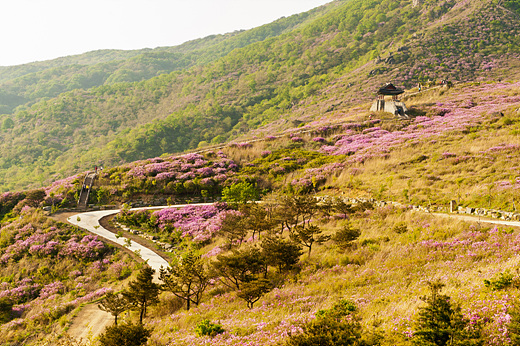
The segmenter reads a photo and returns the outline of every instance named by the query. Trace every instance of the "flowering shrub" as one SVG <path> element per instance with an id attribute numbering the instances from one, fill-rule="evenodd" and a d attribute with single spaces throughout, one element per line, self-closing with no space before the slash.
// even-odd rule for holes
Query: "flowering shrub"
<path id="1" fill-rule="evenodd" d="M 169 231 L 177 230 L 181 232 L 182 237 L 189 237 L 198 242 L 205 241 L 211 239 L 220 228 L 221 224 L 220 213 L 221 215 L 226 205 L 214 205 L 204 206 L 188 206 L 180 209 L 174 208 L 168 208 L 153 212 L 152 214 L 157 226 L 162 230 Z"/>
<path id="2" fill-rule="evenodd" d="M 69 313 L 81 304 L 99 298 L 110 289 L 111 281 L 123 278 L 131 274 L 131 266 L 117 254 L 118 260 L 112 265 L 113 251 L 109 251 L 107 247 L 93 235 L 82 235 L 77 228 L 54 223 L 32 209 L 20 214 L 14 221 L 4 224 L 0 231 L 2 239 L 0 243 L 0 282 L 0 299 L 7 299 L 12 305 L 12 321 L 6 324 L 0 325 L 0 343 L 11 343 L 13 335 L 23 333 L 37 335 L 42 325 L 53 328 L 61 316 Z"/>
<path id="3" fill-rule="evenodd" d="M 166 158 L 158 158 L 136 162 L 110 170 L 105 177 L 100 179 L 100 183 L 108 188 L 114 194 L 150 193 L 159 192 L 179 195 L 192 194 L 199 194 L 202 189 L 214 194 L 220 192 L 223 184 L 237 173 L 238 166 L 222 152 L 208 153 L 207 157 L 194 153 L 181 156 L 174 156 Z M 240 147 L 248 147 L 244 145 Z"/>

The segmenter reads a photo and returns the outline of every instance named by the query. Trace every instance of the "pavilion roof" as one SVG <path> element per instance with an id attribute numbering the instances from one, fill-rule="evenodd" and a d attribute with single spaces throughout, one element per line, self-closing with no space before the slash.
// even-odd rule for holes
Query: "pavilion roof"
<path id="1" fill-rule="evenodd" d="M 387 83 L 387 84 L 378 90 L 377 94 L 386 95 L 398 95 L 404 93 L 404 90 L 400 89 L 396 87 L 391 83 Z"/>

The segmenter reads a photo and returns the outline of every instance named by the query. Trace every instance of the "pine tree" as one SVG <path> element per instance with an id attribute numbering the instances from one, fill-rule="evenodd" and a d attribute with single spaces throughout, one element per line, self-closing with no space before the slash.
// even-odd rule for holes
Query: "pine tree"
<path id="1" fill-rule="evenodd" d="M 416 330 L 413 341 L 415 345 L 426 346 L 435 346 L 460 345 L 471 346 L 482 345 L 483 341 L 480 335 L 479 327 L 469 328 L 469 321 L 463 317 L 460 306 L 452 305 L 450 296 L 439 294 L 444 284 L 438 282 L 429 282 L 430 291 L 430 295 L 421 298 L 427 305 L 420 308 L 419 316 L 416 325 Z"/>
<path id="2" fill-rule="evenodd" d="M 240 250 L 241 251 L 235 250 L 229 255 L 218 255 L 217 260 L 212 264 L 215 276 L 219 277 L 219 279 L 223 284 L 232 289 L 240 290 L 243 283 L 249 282 L 255 280 L 260 273 L 264 271 L 265 261 L 259 249 L 253 247 L 248 249 Z"/>
<path id="3" fill-rule="evenodd" d="M 300 225 L 296 225 L 292 230 L 290 234 L 290 239 L 308 248 L 308 254 L 310 258 L 312 247 L 314 243 L 321 244 L 329 240 L 331 236 L 323 235 L 321 230 L 318 226 L 314 225 L 310 225 L 306 227 Z"/>
<path id="4" fill-rule="evenodd" d="M 268 236 L 263 239 L 261 244 L 263 256 L 265 257 L 267 265 L 277 267 L 278 272 L 280 273 L 285 270 L 291 270 L 299 261 L 299 259 L 302 254 L 301 246 L 298 244 L 290 240 L 285 240 L 278 236 Z"/>
<path id="5" fill-rule="evenodd" d="M 254 303 L 258 301 L 261 297 L 272 290 L 272 286 L 268 280 L 264 279 L 257 279 L 252 281 L 248 282 L 242 284 L 242 288 L 237 294 L 238 297 L 245 300 L 247 304 L 248 308 L 252 309 Z"/>
<path id="6" fill-rule="evenodd" d="M 101 302 L 98 306 L 101 310 L 111 313 L 115 318 L 115 324 L 117 327 L 118 321 L 118 316 L 122 313 L 130 308 L 130 305 L 126 298 L 120 294 L 109 292 Z"/>
<path id="7" fill-rule="evenodd" d="M 145 266 L 139 273 L 135 281 L 129 283 L 127 291 L 123 292 L 123 296 L 126 298 L 133 308 L 135 310 L 139 311 L 140 316 L 139 319 L 141 325 L 144 319 L 148 307 L 157 304 L 159 301 L 158 297 L 160 290 L 159 285 L 153 282 L 153 275 L 155 270 L 148 266 Z"/>
<path id="8" fill-rule="evenodd" d="M 173 263 L 166 269 L 161 268 L 160 273 L 160 280 L 164 282 L 163 288 L 170 291 L 178 297 L 186 301 L 186 309 L 190 310 L 190 302 L 198 305 L 202 297 L 202 295 L 209 283 L 209 278 L 207 270 L 204 263 L 199 255 L 197 255 L 192 251 L 190 250 L 184 254 L 174 263 Z"/>

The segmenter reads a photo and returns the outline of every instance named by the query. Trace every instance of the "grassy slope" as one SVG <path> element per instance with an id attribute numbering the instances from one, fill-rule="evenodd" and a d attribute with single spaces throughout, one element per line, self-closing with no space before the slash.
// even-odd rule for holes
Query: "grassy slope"
<path id="1" fill-rule="evenodd" d="M 507 309 L 518 294 L 516 289 L 492 290 L 484 286 L 484 279 L 494 280 L 507 269 L 513 274 L 520 264 L 518 260 L 518 229 L 489 228 L 398 208 L 386 207 L 354 216 L 350 222 L 363 231 L 356 248 L 343 252 L 330 242 L 316 249 L 311 258 L 302 257 L 302 272 L 295 277 L 287 277 L 284 284 L 265 296 L 251 310 L 231 292 L 213 291 L 200 306 L 188 312 L 159 308 L 148 324 L 156 329 L 153 339 L 164 345 L 201 345 L 210 342 L 215 345 L 233 344 L 276 345 L 295 332 L 320 309 L 328 308 L 343 297 L 355 301 L 368 331 L 374 328 L 385 335 L 382 345 L 410 345 L 414 329 L 413 322 L 422 303 L 419 297 L 427 293 L 426 281 L 439 279 L 447 285 L 444 292 L 461 305 L 464 315 L 482 324 L 487 345 L 503 345 L 508 343 L 503 331 L 507 328 Z M 449 126 L 433 127 L 420 118 L 410 124 L 383 118 L 379 126 L 393 132 L 414 134 L 388 149 L 380 158 L 378 144 L 363 148 L 347 157 L 338 157 L 347 167 L 332 174 L 320 188 L 322 194 L 344 193 L 349 196 L 373 196 L 380 191 L 380 184 L 385 184 L 381 198 L 414 203 L 444 203 L 457 196 L 457 180 L 461 180 L 461 202 L 472 206 L 487 205 L 488 186 L 493 186 L 491 207 L 513 210 L 511 198 L 515 197 L 519 184 L 513 180 L 509 185 L 497 182 L 520 176 L 518 165 L 518 129 L 520 98 L 518 82 L 501 84 L 464 84 L 447 91 L 434 89 L 408 99 L 409 104 L 432 119 L 445 120 Z M 262 167 L 257 158 L 262 151 L 295 145 L 286 137 L 277 140 L 256 143 L 251 147 L 230 147 L 223 150 L 243 165 L 241 170 L 249 176 L 251 172 L 248 161 Z M 223 325 L 226 333 L 211 339 L 194 335 L 195 325 L 204 318 Z M 304 169 L 281 176 L 263 176 L 280 188 L 301 175 Z M 331 235 L 346 221 L 315 221 Z M 301 135 L 307 149 L 317 148 L 312 135 Z M 329 143 L 342 137 L 340 131 L 323 135 Z M 407 232 L 397 234 L 393 229 L 400 221 L 406 224 Z M 433 115 L 449 106 L 453 112 L 442 117 Z M 337 122 L 353 120 L 349 117 L 330 119 Z M 363 163 L 354 161 L 359 154 L 365 157 Z M 205 252 L 220 243 L 217 239 Z M 463 120 L 463 126 L 455 126 Z M 428 157 L 417 161 L 423 155 Z"/>
<path id="2" fill-rule="evenodd" d="M 130 83 L 149 79 L 158 75 L 178 70 L 186 69 L 196 65 L 205 65 L 227 54 L 232 51 L 269 38 L 278 36 L 299 26 L 326 11 L 335 5 L 329 5 L 287 18 L 282 18 L 272 23 L 246 31 L 239 31 L 222 35 L 213 35 L 208 37 L 187 42 L 178 46 L 127 51 L 115 50 L 102 50 L 41 62 L 31 63 L 17 66 L 0 68 L 0 113 L 12 113 L 16 107 L 26 104 L 30 105 L 44 98 L 54 97 L 62 93 L 76 89 L 87 89 L 99 86 L 125 82 Z"/>

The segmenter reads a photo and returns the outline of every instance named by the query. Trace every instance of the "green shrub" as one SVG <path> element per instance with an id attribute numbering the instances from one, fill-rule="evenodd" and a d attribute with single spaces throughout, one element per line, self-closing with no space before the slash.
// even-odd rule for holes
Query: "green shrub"
<path id="1" fill-rule="evenodd" d="M 117 325 L 113 325 L 106 328 L 103 334 L 100 334 L 99 341 L 102 346 L 140 346 L 145 344 L 151 335 L 151 330 L 146 328 L 140 324 L 136 325 L 130 324 Z"/>
<path id="2" fill-rule="evenodd" d="M 215 335 L 223 333 L 225 331 L 221 325 L 212 323 L 207 319 L 204 319 L 198 323 L 195 329 L 196 334 L 200 337 L 201 336 L 207 336 L 214 337 Z"/>
<path id="3" fill-rule="evenodd" d="M 316 319 L 303 326 L 304 333 L 291 335 L 285 345 L 290 346 L 361 346 L 380 345 L 381 335 L 373 335 L 369 333 L 365 333 L 358 317 L 354 315 L 357 309 L 351 301 L 342 299 L 330 309 L 317 311 Z"/>
<path id="4" fill-rule="evenodd" d="M 341 249 L 345 249 L 350 248 L 355 240 L 361 235 L 361 231 L 359 229 L 355 228 L 353 228 L 350 224 L 345 226 L 341 229 L 336 232 L 333 238 L 333 240 Z"/>
<path id="5" fill-rule="evenodd" d="M 395 233 L 399 234 L 406 233 L 408 230 L 407 226 L 405 222 L 400 222 L 396 224 L 392 229 Z"/>
<path id="6" fill-rule="evenodd" d="M 520 280 L 518 277 L 506 270 L 505 272 L 499 273 L 497 277 L 489 280 L 485 279 L 484 281 L 484 285 L 494 291 L 504 289 L 512 286 L 516 287 L 520 286 Z"/>

